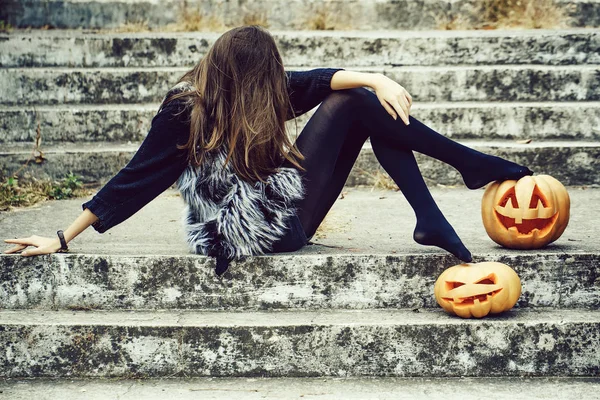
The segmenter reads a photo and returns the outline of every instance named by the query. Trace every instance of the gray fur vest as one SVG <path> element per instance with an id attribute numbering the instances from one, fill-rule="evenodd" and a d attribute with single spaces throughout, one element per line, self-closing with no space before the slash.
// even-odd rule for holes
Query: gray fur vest
<path id="1" fill-rule="evenodd" d="M 226 148 L 214 154 L 207 154 L 203 164 L 195 169 L 191 164 L 187 167 L 177 180 L 176 185 L 185 203 L 182 218 L 188 247 L 193 253 L 230 259 L 262 254 L 271 250 L 275 241 L 284 235 L 289 219 L 295 212 L 294 202 L 305 196 L 305 190 L 300 173 L 297 169 L 281 167 L 278 172 L 271 174 L 264 182 L 249 183 L 240 178 L 230 162 L 224 167 L 226 156 Z M 186 88 L 186 84 L 178 84 L 170 92 Z"/>

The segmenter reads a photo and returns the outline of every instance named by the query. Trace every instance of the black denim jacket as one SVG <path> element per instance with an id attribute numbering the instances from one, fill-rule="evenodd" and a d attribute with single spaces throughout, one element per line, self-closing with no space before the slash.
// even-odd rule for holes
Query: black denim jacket
<path id="1" fill-rule="evenodd" d="M 187 113 L 180 113 L 182 102 L 172 101 L 153 117 L 150 130 L 139 148 L 127 165 L 123 168 L 96 193 L 91 200 L 82 204 L 82 210 L 88 209 L 99 218 L 92 226 L 98 233 L 102 233 L 127 219 L 174 184 L 187 166 L 186 150 L 177 149 L 177 144 L 182 145 L 188 141 L 190 127 Z M 298 116 L 316 107 L 332 90 L 330 84 L 333 74 L 343 68 L 317 68 L 305 71 L 285 71 L 288 78 L 288 91 L 294 114 Z M 288 120 L 293 117 L 290 109 Z"/>

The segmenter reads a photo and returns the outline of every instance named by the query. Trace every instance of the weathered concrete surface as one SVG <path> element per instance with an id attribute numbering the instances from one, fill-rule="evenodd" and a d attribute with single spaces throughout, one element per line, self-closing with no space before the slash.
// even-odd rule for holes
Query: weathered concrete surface
<path id="1" fill-rule="evenodd" d="M 59 398 L 67 400 L 86 399 L 110 399 L 116 395 L 121 400 L 143 399 L 151 400 L 173 398 L 182 400 L 197 399 L 200 391 L 203 400 L 217 400 L 234 398 L 243 400 L 265 399 L 312 399 L 335 400 L 344 399 L 413 400 L 425 400 L 441 398 L 452 400 L 478 400 L 493 393 L 495 399 L 512 399 L 516 400 L 545 399 L 549 392 L 557 398 L 568 400 L 582 400 L 595 399 L 599 384 L 597 379 L 589 378 L 387 378 L 329 378 L 186 378 L 129 380 L 115 379 L 7 379 L 0 382 L 0 390 L 15 400 L 53 400 Z"/>
<path id="2" fill-rule="evenodd" d="M 17 142 L 34 142 L 37 133 L 38 121 L 42 137 L 45 143 L 60 142 L 113 142 L 126 141 L 141 142 L 150 128 L 152 119 L 159 109 L 158 104 L 108 105 L 81 105 L 59 106 L 25 107 L 20 106 L 4 107 L 0 110 L 0 143 Z"/>
<path id="3" fill-rule="evenodd" d="M 316 376 L 419 376 L 423 377 L 476 376 L 597 376 L 600 371 L 600 311 L 511 311 L 499 316 L 482 320 L 466 320 L 449 316 L 442 311 L 380 310 L 357 311 L 231 312 L 102 312 L 34 311 L 28 310 L 0 312 L 0 345 L 6 350 L 0 354 L 0 371 L 4 377 L 207 376 L 287 377 Z"/>
<path id="4" fill-rule="evenodd" d="M 326 3 L 316 2 L 275 0 L 254 2 L 213 0 L 209 1 L 188 0 L 188 10 L 200 10 L 230 26 L 242 25 L 245 16 L 264 15 L 269 26 L 275 29 L 310 29 L 310 23 L 320 11 L 326 11 L 325 16 L 328 25 L 340 29 L 436 29 L 442 22 L 449 22 L 456 18 L 479 21 L 481 10 L 476 0 L 423 0 L 419 1 L 401 0 L 372 1 L 368 0 L 333 0 Z M 117 27 L 129 22 L 146 22 L 150 27 L 157 28 L 177 21 L 182 9 L 183 0 L 125 0 L 5 0 L 0 13 L 0 18 L 20 27 L 30 26 L 39 27 L 47 25 L 58 28 L 108 28 Z M 570 26 L 598 26 L 600 21 L 600 6 L 596 0 L 579 0 L 575 2 L 560 0 L 555 3 L 563 6 L 571 17 Z"/>
<path id="5" fill-rule="evenodd" d="M 600 180 L 598 173 L 600 161 L 600 149 L 597 142 L 535 142 L 528 144 L 521 144 L 506 142 L 462 141 L 460 142 L 479 151 L 498 156 L 529 167 L 534 171 L 538 173 L 550 174 L 567 185 L 576 185 L 599 184 Z M 462 179 L 458 171 L 437 160 L 417 153 L 416 158 L 424 177 L 431 183 L 450 185 L 463 184 Z M 367 143 L 354 166 L 347 182 L 348 185 L 372 185 L 375 181 L 372 175 L 377 170 L 384 172 L 377 159 L 369 143 Z"/>
<path id="6" fill-rule="evenodd" d="M 162 69 L 149 68 L 137 69 L 0 69 L 0 84 L 5 88 L 0 95 L 0 104 L 58 104 L 91 103 L 105 104 L 110 103 L 120 103 L 127 104 L 149 102 L 160 102 L 169 90 L 186 71 L 181 68 Z"/>
<path id="7" fill-rule="evenodd" d="M 540 140 L 575 140 L 600 141 L 600 102 L 591 102 L 473 103 L 469 102 L 441 103 L 416 103 L 411 107 L 411 115 L 441 133 L 454 139 L 515 140 L 525 139 Z M 43 142 L 48 145 L 57 142 L 118 142 L 129 141 L 141 143 L 149 130 L 151 121 L 158 109 L 159 103 L 126 105 L 76 105 L 27 107 L 11 106 L 0 109 L 0 143 L 21 142 L 34 143 L 39 122 Z M 288 131 L 293 138 L 296 132 L 296 121 L 299 134 L 316 108 L 288 122 Z"/>
<path id="8" fill-rule="evenodd" d="M 255 257 L 234 264 L 223 280 L 214 275 L 214 263 L 203 256 L 129 256 L 87 255 L 26 257 L 1 255 L 0 309 L 196 309 L 303 309 L 438 308 L 433 293 L 434 282 L 444 269 L 460 262 L 450 256 L 434 255 L 350 255 L 344 254 L 312 256 L 302 254 Z M 600 304 L 600 256 L 596 254 L 533 253 L 526 255 L 509 255 L 485 254 L 476 256 L 476 261 L 497 261 L 512 266 L 521 278 L 523 291 L 516 307 L 598 308 Z"/>
<path id="9" fill-rule="evenodd" d="M 233 263 L 223 279 L 216 279 L 213 272 L 214 259 L 188 253 L 179 217 L 184 203 L 175 191 L 169 189 L 127 220 L 101 235 L 89 228 L 68 244 L 72 253 L 25 257 L 16 254 L 0 256 L 0 303 L 3 308 L 230 308 L 249 309 L 332 308 L 437 307 L 433 295 L 432 285 L 444 268 L 460 262 L 439 248 L 421 246 L 413 241 L 414 215 L 401 192 L 352 188 L 345 188 L 345 197 L 336 201 L 310 244 L 296 252 L 259 256 Z M 477 261 L 499 261 L 514 267 L 522 279 L 523 291 L 517 307 L 599 308 L 600 304 L 600 265 L 597 240 L 600 209 L 590 206 L 599 202 L 600 190 L 569 187 L 572 202 L 570 223 L 563 236 L 545 249 L 531 251 L 502 249 L 488 238 L 480 219 L 481 190 L 451 189 L 433 189 L 432 193 L 444 213 Z M 32 234 L 52 237 L 57 229 L 64 229 L 81 212 L 81 205 L 87 198 L 49 202 L 30 208 L 0 214 L 0 238 L 26 237 Z M 3 250 L 13 247 L 5 244 Z"/>
<path id="10" fill-rule="evenodd" d="M 598 29 L 564 29 L 560 30 L 505 30 L 471 31 L 270 31 L 275 39 L 285 64 L 292 66 L 315 67 L 344 65 L 357 67 L 454 65 L 509 64 L 536 64 L 555 65 L 600 64 L 600 35 Z M 221 33 L 204 32 L 184 33 L 117 33 L 105 34 L 92 31 L 18 31 L 0 35 L 0 67 L 176 67 L 191 66 L 198 62 Z"/>
<path id="11" fill-rule="evenodd" d="M 337 198 L 312 242 L 335 247 L 307 246 L 292 255 L 354 255 L 358 254 L 403 255 L 442 255 L 446 252 L 437 248 L 418 245 L 411 239 L 416 217 L 402 193 L 398 191 L 366 188 L 344 187 L 344 198 Z M 600 209 L 591 206 L 600 200 L 600 189 L 588 187 L 568 187 L 571 199 L 571 216 L 569 225 L 561 238 L 544 249 L 533 251 L 504 249 L 489 239 L 481 223 L 480 208 L 483 190 L 468 190 L 464 188 L 448 188 L 432 187 L 431 192 L 442 211 L 475 256 L 491 253 L 502 256 L 541 254 L 584 254 L 598 251 L 596 236 L 600 230 L 596 222 L 600 217 Z M 68 245 L 75 254 L 126 256 L 168 255 L 174 256 L 187 254 L 187 248 L 182 240 L 183 231 L 180 218 L 184 203 L 177 190 L 168 189 L 128 219 L 100 235 L 90 227 Z M 17 208 L 12 211 L 0 213 L 0 232 L 3 237 L 21 237 L 33 234 L 45 236 L 55 235 L 55 226 L 64 227 L 82 211 L 81 204 L 91 199 L 91 195 L 84 198 L 55 201 L 47 201 L 31 207 Z M 5 248 L 11 247 L 2 243 Z"/>
<path id="12" fill-rule="evenodd" d="M 527 144 L 506 142 L 460 141 L 465 145 L 486 153 L 499 156 L 529 167 L 536 172 L 553 175 L 566 185 L 579 185 L 600 184 L 600 177 L 597 173 L 600 161 L 600 145 L 596 142 L 534 142 Z M 139 147 L 139 143 L 123 144 L 97 143 L 64 143 L 42 147 L 46 161 L 39 164 L 31 161 L 22 170 L 23 180 L 28 180 L 27 175 L 39 178 L 62 179 L 69 170 L 81 177 L 82 181 L 104 184 L 130 161 Z M 357 158 L 346 183 L 350 186 L 363 185 L 372 185 L 375 181 L 377 171 L 387 174 L 378 161 L 368 140 Z M 448 185 L 463 184 L 459 172 L 435 159 L 417 153 L 417 160 L 423 175 L 429 183 Z M 32 155 L 33 145 L 29 143 L 5 144 L 0 151 L 0 177 L 9 175 L 21 168 Z M 403 123 L 398 118 L 398 125 Z"/>
<path id="13" fill-rule="evenodd" d="M 599 67 L 594 65 L 572 66 L 470 66 L 363 68 L 354 69 L 366 72 L 379 72 L 402 84 L 411 94 L 415 101 L 600 101 L 600 78 Z M 160 102 L 171 86 L 186 72 L 185 68 L 106 68 L 102 69 L 80 68 L 68 69 L 50 68 L 12 68 L 0 69 L 0 86 L 4 89 L 0 94 L 0 104 L 10 105 L 94 103 L 98 104 Z"/>
<path id="14" fill-rule="evenodd" d="M 186 378 L 129 380 L 119 379 L 6 379 L 0 382 L 0 390 L 11 400 L 53 400 L 57 399 L 72 400 L 111 399 L 116 396 L 121 400 L 161 400 L 168 398 L 183 400 L 197 400 L 200 393 L 202 400 L 229 400 L 234 397 L 241 400 L 278 399 L 362 400 L 366 399 L 391 400 L 426 400 L 437 399 L 460 400 L 478 400 L 489 397 L 492 392 L 494 399 L 528 400 L 537 399 L 546 400 L 550 392 L 554 398 L 568 400 L 596 400 L 600 382 L 597 378 L 414 378 L 344 378 L 328 377 L 324 378 Z"/>
<path id="15" fill-rule="evenodd" d="M 512 66 L 444 67 L 409 67 L 385 68 L 383 73 L 403 86 L 411 93 L 416 101 L 569 101 L 592 100 L 600 98 L 600 76 L 598 67 L 586 66 Z"/>

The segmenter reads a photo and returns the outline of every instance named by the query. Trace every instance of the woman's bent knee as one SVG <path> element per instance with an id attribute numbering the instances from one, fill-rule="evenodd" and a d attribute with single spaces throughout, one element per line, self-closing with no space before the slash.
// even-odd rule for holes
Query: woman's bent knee
<path id="1" fill-rule="evenodd" d="M 329 94 L 323 101 L 324 107 L 330 110 L 335 110 L 341 107 L 346 108 L 353 109 L 357 107 L 363 106 L 369 102 L 369 96 L 375 96 L 375 94 L 363 87 L 356 88 L 353 88 L 337 90 Z"/>

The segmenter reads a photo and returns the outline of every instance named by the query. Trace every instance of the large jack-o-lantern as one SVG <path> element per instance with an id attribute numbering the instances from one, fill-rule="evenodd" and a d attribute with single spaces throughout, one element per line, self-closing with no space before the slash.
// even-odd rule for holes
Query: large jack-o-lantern
<path id="1" fill-rule="evenodd" d="M 490 238 L 504 247 L 518 249 L 533 249 L 540 248 L 554 241 L 560 237 L 568 224 L 570 213 L 570 198 L 566 189 L 559 181 L 548 175 L 526 176 L 518 180 L 496 181 L 488 186 L 483 196 L 482 203 L 482 217 L 484 226 Z"/>
<path id="2" fill-rule="evenodd" d="M 441 274 L 435 283 L 434 288 L 435 297 L 439 305 L 448 312 L 466 318 L 474 317 L 480 318 L 490 314 L 495 314 L 511 309 L 516 303 L 521 293 L 521 282 L 515 271 L 507 265 L 496 262 L 484 262 L 480 263 L 471 263 L 456 265 L 448 268 Z"/>

